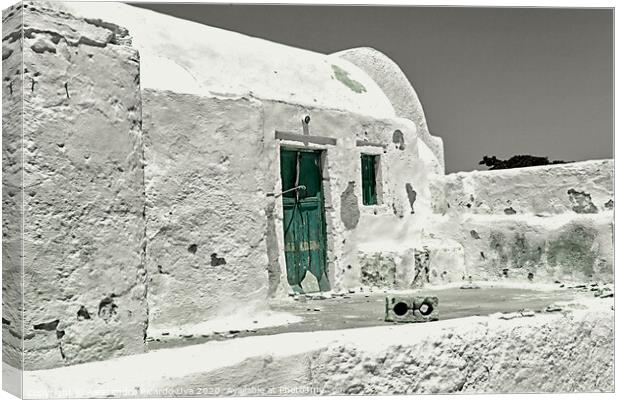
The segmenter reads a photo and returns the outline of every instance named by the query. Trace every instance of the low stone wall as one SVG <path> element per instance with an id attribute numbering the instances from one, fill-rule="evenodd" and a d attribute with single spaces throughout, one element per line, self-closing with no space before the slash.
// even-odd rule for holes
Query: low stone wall
<path id="1" fill-rule="evenodd" d="M 564 213 L 591 214 L 613 209 L 613 160 L 593 160 L 566 164 L 501 170 L 462 172 L 434 177 L 431 187 L 434 213 L 443 214 L 494 214 L 503 215 L 526 214 L 560 214 Z"/>
<path id="2" fill-rule="evenodd" d="M 561 215 L 553 217 L 513 216 L 481 216 L 471 215 L 437 218 L 433 226 L 431 235 L 453 240 L 463 245 L 464 252 L 464 278 L 487 280 L 509 279 L 513 280 L 549 283 L 557 281 L 594 281 L 613 282 L 613 215 L 610 211 L 596 215 Z"/>
<path id="3" fill-rule="evenodd" d="M 614 390 L 613 373 L 613 311 L 587 313 L 506 321 L 491 318 L 475 321 L 462 320 L 459 328 L 445 329 L 439 333 L 424 335 L 421 340 L 414 340 L 375 351 L 352 344 L 333 346 L 313 354 L 310 360 L 311 372 L 310 384 L 319 394 L 359 394 L 470 393 L 573 392 L 610 392 Z"/>
<path id="4" fill-rule="evenodd" d="M 431 185 L 434 213 L 426 229 L 426 235 L 437 240 L 454 240 L 464 248 L 465 278 L 488 280 L 505 279 L 538 282 L 601 280 L 608 283 L 613 280 L 613 160 L 599 160 L 567 164 L 506 170 L 465 172 L 433 178 Z"/>
<path id="5" fill-rule="evenodd" d="M 463 246 L 454 240 L 426 240 L 421 242 L 419 247 L 394 250 L 361 249 L 358 253 L 358 258 L 361 274 L 361 285 L 368 287 L 403 289 L 417 288 L 432 285 L 441 285 L 461 281 L 466 274 L 464 264 L 465 260 Z"/>
<path id="6" fill-rule="evenodd" d="M 32 371 L 25 374 L 26 396 L 30 398 L 76 397 L 121 395 L 125 397 L 172 396 L 341 394 L 487 393 L 550 392 L 609 392 L 614 390 L 613 361 L 614 347 L 613 298 L 601 299 L 585 296 L 574 300 L 576 306 L 562 305 L 562 312 L 497 314 L 486 317 L 472 317 L 418 324 L 404 324 L 333 331 L 301 332 L 243 338 L 159 351 L 86 365 L 78 365 L 49 371 Z"/>

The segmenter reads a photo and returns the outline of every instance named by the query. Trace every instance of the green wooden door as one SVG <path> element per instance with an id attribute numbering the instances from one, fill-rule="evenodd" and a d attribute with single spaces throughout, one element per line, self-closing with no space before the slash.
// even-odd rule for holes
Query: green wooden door
<path id="1" fill-rule="evenodd" d="M 326 237 L 325 233 L 324 198 L 322 188 L 321 153 L 316 151 L 309 151 L 287 150 L 282 149 L 280 160 L 282 184 L 282 191 L 286 192 L 282 196 L 284 215 L 283 225 L 284 231 L 285 256 L 288 282 L 296 292 L 329 291 L 329 285 L 326 273 Z M 292 190 L 300 186 L 305 187 Z"/>

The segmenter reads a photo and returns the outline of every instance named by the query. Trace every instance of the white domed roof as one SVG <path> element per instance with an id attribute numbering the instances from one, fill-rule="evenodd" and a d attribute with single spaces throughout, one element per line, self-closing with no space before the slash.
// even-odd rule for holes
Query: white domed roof
<path id="1" fill-rule="evenodd" d="M 276 100 L 309 106 L 343 110 L 379 117 L 394 117 L 394 110 L 388 98 L 368 74 L 347 60 L 280 44 L 257 38 L 177 18 L 121 3 L 103 2 L 62 2 L 62 8 L 76 16 L 99 19 L 116 24 L 129 30 L 133 46 L 140 52 L 141 64 L 141 87 L 202 95 L 251 95 L 259 99 Z"/>

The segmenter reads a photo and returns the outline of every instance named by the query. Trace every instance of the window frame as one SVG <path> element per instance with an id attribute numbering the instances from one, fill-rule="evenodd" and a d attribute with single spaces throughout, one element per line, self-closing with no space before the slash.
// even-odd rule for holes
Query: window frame
<path id="1" fill-rule="evenodd" d="M 380 204 L 379 188 L 380 168 L 380 162 L 381 156 L 377 154 L 361 153 L 360 156 L 361 180 L 362 202 L 362 206 L 375 206 Z M 372 168 L 367 168 L 370 164 Z"/>

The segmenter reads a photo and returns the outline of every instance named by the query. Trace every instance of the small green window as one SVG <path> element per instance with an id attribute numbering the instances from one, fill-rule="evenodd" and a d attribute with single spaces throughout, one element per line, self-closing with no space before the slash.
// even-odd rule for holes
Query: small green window
<path id="1" fill-rule="evenodd" d="M 377 205 L 377 185 L 376 181 L 377 175 L 377 168 L 379 156 L 374 155 L 362 154 L 361 157 L 362 181 L 362 191 L 363 205 Z"/>

